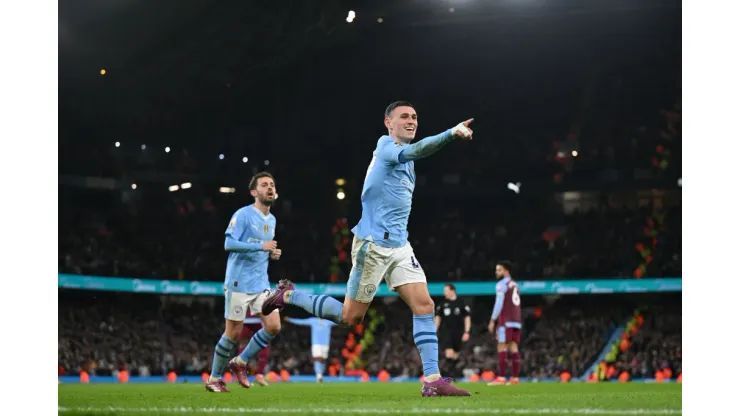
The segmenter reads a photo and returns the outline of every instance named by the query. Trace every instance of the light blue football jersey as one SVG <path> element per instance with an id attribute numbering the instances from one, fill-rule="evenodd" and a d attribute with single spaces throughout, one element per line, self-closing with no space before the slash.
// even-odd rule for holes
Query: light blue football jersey
<path id="1" fill-rule="evenodd" d="M 265 215 L 252 204 L 236 210 L 224 234 L 244 243 L 251 243 L 260 248 L 246 253 L 238 252 L 230 252 L 227 262 L 225 281 L 225 287 L 233 292 L 258 293 L 270 288 L 268 276 L 269 252 L 261 250 L 261 243 L 275 239 L 276 218 L 271 214 Z"/>

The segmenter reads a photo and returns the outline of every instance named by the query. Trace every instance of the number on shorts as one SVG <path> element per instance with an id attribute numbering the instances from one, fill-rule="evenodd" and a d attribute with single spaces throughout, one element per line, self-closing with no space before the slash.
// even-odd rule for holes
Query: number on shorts
<path id="1" fill-rule="evenodd" d="M 518 306 L 520 305 L 520 297 L 518 291 L 518 287 L 514 287 L 512 290 L 511 300 L 512 300 L 513 305 Z"/>
<path id="2" fill-rule="evenodd" d="M 376 158 L 375 154 L 371 160 L 371 161 L 367 170 L 365 180 L 367 180 L 367 176 L 368 176 L 376 161 Z"/>

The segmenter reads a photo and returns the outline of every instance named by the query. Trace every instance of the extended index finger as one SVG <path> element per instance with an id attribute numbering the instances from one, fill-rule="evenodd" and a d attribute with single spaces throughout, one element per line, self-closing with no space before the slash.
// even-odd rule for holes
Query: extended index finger
<path id="1" fill-rule="evenodd" d="M 467 127 L 474 121 L 474 118 L 470 118 L 472 119 L 469 119 L 463 122 L 463 124 L 466 128 Z"/>

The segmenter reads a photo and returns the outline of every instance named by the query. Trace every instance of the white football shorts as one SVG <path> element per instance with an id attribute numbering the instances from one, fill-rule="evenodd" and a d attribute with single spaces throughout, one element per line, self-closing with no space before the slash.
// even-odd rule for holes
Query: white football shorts
<path id="1" fill-rule="evenodd" d="M 398 248 L 381 247 L 368 240 L 361 240 L 355 236 L 352 247 L 352 268 L 348 282 L 347 293 L 350 298 L 359 302 L 368 303 L 372 301 L 381 281 L 385 280 L 391 292 L 400 286 L 411 283 L 426 283 L 426 276 L 415 256 L 410 243 Z"/>

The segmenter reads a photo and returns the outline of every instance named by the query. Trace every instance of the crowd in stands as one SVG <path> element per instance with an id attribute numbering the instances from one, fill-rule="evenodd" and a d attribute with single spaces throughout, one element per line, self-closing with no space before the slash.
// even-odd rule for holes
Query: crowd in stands
<path id="1" fill-rule="evenodd" d="M 210 370 L 214 344 L 222 331 L 223 324 L 221 299 L 181 299 L 177 301 L 152 295 L 60 291 L 58 357 L 61 374 L 77 374 L 84 369 L 91 375 L 110 375 L 124 368 L 132 375 L 161 375 L 170 372 L 199 375 Z M 565 370 L 575 377 L 583 375 L 599 354 L 617 326 L 626 321 L 637 302 L 614 295 L 584 297 L 564 297 L 543 308 L 539 318 L 526 307 L 522 340 L 522 377 L 541 379 L 555 378 Z M 372 376 L 385 369 L 391 376 L 419 377 L 421 365 L 412 337 L 412 315 L 400 300 L 374 302 L 373 309 L 387 318 L 375 331 L 374 340 L 360 356 L 364 369 Z M 679 313 L 663 314 L 664 309 L 652 309 L 639 333 L 633 339 L 631 348 L 621 355 L 615 366 L 630 372 L 633 378 L 652 376 L 656 369 L 670 367 L 675 375 L 681 372 L 681 333 L 680 299 L 667 301 Z M 491 299 L 479 297 L 466 299 L 473 307 L 473 324 L 471 340 L 464 344 L 458 362 L 451 362 L 440 356 L 440 368 L 457 377 L 497 369 L 496 345 L 493 337 L 486 329 L 491 310 Z M 280 335 L 273 341 L 269 369 L 275 371 L 286 370 L 291 374 L 311 374 L 310 329 L 284 323 Z M 333 332 L 330 356 L 338 361 L 339 375 L 351 370 L 341 352 L 349 329 L 337 326 Z M 289 308 L 285 313 L 300 317 L 300 312 Z M 440 340 L 447 329 L 441 327 Z M 547 300 L 537 298 L 535 303 Z"/>
<path id="2" fill-rule="evenodd" d="M 630 339 L 629 346 L 626 350 L 620 353 L 614 365 L 617 374 L 627 371 L 630 378 L 654 378 L 657 372 L 661 372 L 667 378 L 674 378 L 682 373 L 682 316 L 680 304 L 668 304 L 663 305 L 653 305 L 647 308 L 644 314 L 644 322 Z"/>
<path id="3" fill-rule="evenodd" d="M 496 261 L 504 258 L 516 260 L 518 277 L 529 279 L 549 279 L 593 277 L 631 277 L 640 260 L 634 246 L 643 236 L 645 221 L 653 208 L 646 206 L 639 208 L 613 207 L 604 203 L 583 211 L 577 210 L 567 215 L 525 198 L 513 198 L 502 205 L 495 201 L 455 205 L 425 205 L 411 221 L 409 239 L 430 281 L 486 280 L 492 276 Z M 226 255 L 223 249 L 223 233 L 233 212 L 244 202 L 233 198 L 208 200 L 200 204 L 176 200 L 166 194 L 158 200 L 152 198 L 141 204 L 117 206 L 111 202 L 88 203 L 72 206 L 60 201 L 59 272 L 104 276 L 218 281 L 223 279 Z M 333 218 L 312 218 L 294 207 L 288 211 L 278 203 L 274 210 L 279 223 L 276 237 L 283 252 L 283 259 L 270 265 L 271 276 L 286 277 L 298 282 L 328 282 L 329 260 L 332 255 L 331 227 Z M 665 233 L 659 236 L 647 276 L 680 276 L 680 204 L 666 215 Z M 345 281 L 352 263 L 346 261 L 339 282 Z M 351 219 L 347 222 L 351 228 L 356 220 Z"/>

